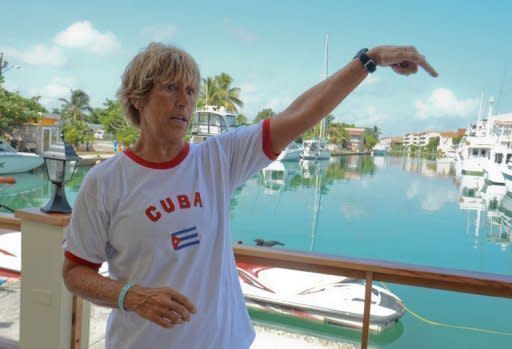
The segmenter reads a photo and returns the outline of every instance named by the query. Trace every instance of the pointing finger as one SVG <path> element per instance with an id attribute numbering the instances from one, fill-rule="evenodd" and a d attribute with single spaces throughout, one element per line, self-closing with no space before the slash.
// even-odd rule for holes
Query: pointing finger
<path id="1" fill-rule="evenodd" d="M 432 76 L 435 77 L 439 76 L 438 75 L 437 71 L 427 62 L 424 56 L 421 56 L 421 58 L 418 62 L 418 66 L 419 65 Z"/>

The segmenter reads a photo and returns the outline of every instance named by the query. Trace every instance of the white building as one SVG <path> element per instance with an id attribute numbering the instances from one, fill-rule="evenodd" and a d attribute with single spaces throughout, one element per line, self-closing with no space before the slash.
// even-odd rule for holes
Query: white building
<path id="1" fill-rule="evenodd" d="M 403 146 L 406 147 L 413 145 L 421 147 L 428 145 L 431 139 L 436 137 L 440 137 L 440 133 L 439 132 L 431 131 L 427 131 L 423 132 L 416 132 L 408 133 L 404 136 L 403 137 Z"/>

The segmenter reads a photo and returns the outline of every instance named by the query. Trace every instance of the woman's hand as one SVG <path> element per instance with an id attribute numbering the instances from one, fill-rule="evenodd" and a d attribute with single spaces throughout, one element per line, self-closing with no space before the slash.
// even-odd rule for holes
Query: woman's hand
<path id="1" fill-rule="evenodd" d="M 437 77 L 439 75 L 432 66 L 426 61 L 425 56 L 419 53 L 414 46 L 379 46 L 372 49 L 367 53 L 374 61 L 377 65 L 384 66 L 389 66 L 397 73 L 403 75 L 408 75 L 416 73 L 419 65 L 433 77 Z"/>
<path id="2" fill-rule="evenodd" d="M 133 311 L 143 318 L 153 322 L 165 328 L 172 328 L 177 325 L 190 321 L 190 314 L 196 312 L 194 305 L 183 295 L 171 288 L 147 288 L 135 285 L 128 292 L 125 299 L 125 308 L 129 311 Z"/>

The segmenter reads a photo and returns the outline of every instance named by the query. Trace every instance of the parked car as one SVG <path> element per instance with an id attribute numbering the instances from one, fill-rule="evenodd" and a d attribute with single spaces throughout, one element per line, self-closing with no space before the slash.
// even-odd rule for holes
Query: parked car
<path id="1" fill-rule="evenodd" d="M 103 139 L 104 137 L 104 133 L 106 132 L 102 129 L 99 129 L 95 131 L 94 135 L 95 139 Z"/>

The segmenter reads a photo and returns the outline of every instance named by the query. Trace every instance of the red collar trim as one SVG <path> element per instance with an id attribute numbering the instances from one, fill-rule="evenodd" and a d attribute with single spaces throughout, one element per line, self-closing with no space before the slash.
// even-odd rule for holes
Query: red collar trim
<path id="1" fill-rule="evenodd" d="M 130 148 L 126 149 L 123 153 L 135 162 L 145 167 L 156 169 L 169 169 L 178 166 L 187 156 L 190 150 L 190 146 L 188 142 L 185 142 L 184 146 L 179 154 L 173 159 L 169 161 L 165 162 L 151 162 L 144 159 L 140 157 Z"/>

